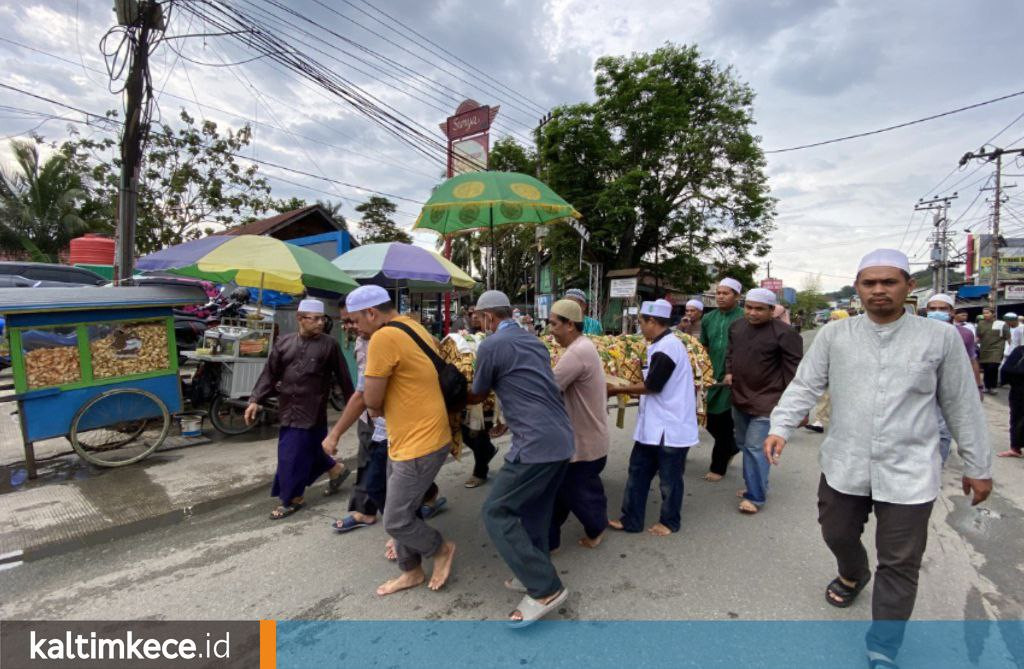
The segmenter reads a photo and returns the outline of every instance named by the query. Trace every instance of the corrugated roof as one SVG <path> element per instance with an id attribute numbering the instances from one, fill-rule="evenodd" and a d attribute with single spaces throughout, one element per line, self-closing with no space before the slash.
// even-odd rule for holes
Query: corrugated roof
<path id="1" fill-rule="evenodd" d="M 87 287 L 70 289 L 66 288 L 0 288 L 0 314 L 41 312 L 74 311 L 108 308 L 140 308 L 154 306 L 179 306 L 206 302 L 207 297 L 201 288 L 189 286 L 152 286 L 148 287 Z"/>
<path id="2" fill-rule="evenodd" d="M 316 204 L 282 213 L 277 215 L 225 230 L 222 234 L 233 235 L 241 235 L 245 234 L 258 235 L 262 235 L 269 234 L 298 218 L 307 214 L 311 211 L 319 208 L 320 205 Z M 331 217 L 324 215 L 328 219 Z"/>

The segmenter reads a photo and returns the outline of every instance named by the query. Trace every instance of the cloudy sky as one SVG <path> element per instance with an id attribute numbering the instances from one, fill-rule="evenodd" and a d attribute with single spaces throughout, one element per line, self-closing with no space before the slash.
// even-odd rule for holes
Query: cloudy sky
<path id="1" fill-rule="evenodd" d="M 234 0 L 231 4 L 275 27 L 276 33 L 441 139 L 437 126 L 464 96 L 502 107 L 496 136 L 527 137 L 543 110 L 593 98 L 593 63 L 598 56 L 651 50 L 667 42 L 698 45 L 706 56 L 730 67 L 756 91 L 755 115 L 764 150 L 773 151 L 905 122 L 1023 90 L 1024 4 L 1013 0 L 939 3 L 911 0 L 896 3 L 781 0 L 596 1 L 592 0 L 416 0 Z M 1021 96 L 949 117 L 871 137 L 804 150 L 769 154 L 768 170 L 779 213 L 770 257 L 773 275 L 798 288 L 816 274 L 827 290 L 849 283 L 860 255 L 876 246 L 900 247 L 916 261 L 926 261 L 930 217 L 912 210 L 918 199 L 959 192 L 951 210 L 961 249 L 965 227 L 981 231 L 988 227 L 990 165 L 956 170 L 959 157 L 987 142 L 1003 147 L 1024 146 L 1024 100 Z M 264 59 L 250 60 L 256 54 L 229 37 L 213 36 L 167 41 L 154 51 L 152 70 L 161 115 L 172 120 L 181 108 L 231 127 L 252 122 L 256 140 L 248 155 L 347 185 L 265 167 L 277 196 L 343 200 L 346 217 L 357 218 L 352 208 L 368 196 L 358 185 L 409 198 L 399 202 L 399 223 L 409 226 L 443 169 L 443 156 L 432 159 L 414 151 L 329 94 Z M 121 107 L 121 98 L 110 93 L 99 41 L 115 20 L 108 0 L 0 1 L 0 81 L 95 113 Z M 66 136 L 68 122 L 28 116 L 25 109 L 81 118 L 79 114 L 0 88 L 0 137 L 18 136 L 32 130 L 51 140 Z M 1010 190 L 1002 226 L 1013 234 L 1024 227 L 1024 187 Z M 217 32 L 180 9 L 172 12 L 168 35 Z M 1005 173 L 1024 176 L 1024 166 L 1009 161 Z M 448 50 L 443 59 L 427 39 Z M 6 146 L 0 148 L 0 162 L 7 162 Z"/>

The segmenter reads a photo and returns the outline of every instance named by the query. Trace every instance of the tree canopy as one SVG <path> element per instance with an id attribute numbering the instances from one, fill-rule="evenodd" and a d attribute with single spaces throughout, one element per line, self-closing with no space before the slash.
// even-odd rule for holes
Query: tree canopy
<path id="1" fill-rule="evenodd" d="M 412 237 L 405 231 L 399 227 L 392 217 L 397 209 L 395 204 L 385 197 L 374 195 L 365 202 L 356 206 L 354 210 L 362 216 L 359 226 L 360 230 L 360 244 L 393 242 L 412 243 Z"/>
<path id="2" fill-rule="evenodd" d="M 748 257 L 766 254 L 775 211 L 764 171 L 765 162 L 758 138 L 752 133 L 754 92 L 737 78 L 733 71 L 701 57 L 696 47 L 667 45 L 651 53 L 598 59 L 596 66 L 595 101 L 557 108 L 540 135 L 541 178 L 583 214 L 582 224 L 589 230 L 591 259 L 604 264 L 605 269 L 636 267 L 649 260 L 658 274 L 682 289 L 703 290 L 710 281 L 705 263 L 713 264 L 720 274 L 751 274 Z M 562 258 L 573 257 L 570 249 L 579 245 L 575 231 L 554 225 L 548 242 L 563 250 Z"/>

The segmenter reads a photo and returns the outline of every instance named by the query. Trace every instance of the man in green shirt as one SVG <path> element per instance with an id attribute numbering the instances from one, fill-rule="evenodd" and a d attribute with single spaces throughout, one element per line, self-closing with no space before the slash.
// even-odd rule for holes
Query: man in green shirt
<path id="1" fill-rule="evenodd" d="M 982 312 L 983 318 L 977 325 L 977 338 L 979 349 L 978 360 L 983 372 L 984 387 L 987 394 L 996 394 L 998 383 L 999 369 L 1002 362 L 1005 346 L 1010 339 L 1010 330 L 1004 323 L 996 321 L 996 314 L 991 308 L 985 307 Z"/>
<path id="2" fill-rule="evenodd" d="M 742 287 L 738 280 L 724 277 L 716 287 L 716 310 L 702 318 L 701 342 L 709 352 L 716 384 L 723 383 L 726 371 L 725 362 L 729 339 L 729 330 L 732 324 L 744 316 L 739 304 Z M 717 385 L 707 391 L 707 419 L 706 428 L 715 440 L 712 455 L 710 470 L 703 478 L 708 482 L 718 482 L 724 477 L 731 459 L 738 451 L 735 441 L 731 393 L 727 386 Z"/>
<path id="3" fill-rule="evenodd" d="M 599 321 L 589 316 L 584 316 L 582 335 L 604 335 L 603 328 Z M 566 291 L 564 298 L 572 300 L 579 304 L 584 314 L 586 314 L 588 309 L 588 303 L 586 293 L 580 289 L 574 288 Z"/>

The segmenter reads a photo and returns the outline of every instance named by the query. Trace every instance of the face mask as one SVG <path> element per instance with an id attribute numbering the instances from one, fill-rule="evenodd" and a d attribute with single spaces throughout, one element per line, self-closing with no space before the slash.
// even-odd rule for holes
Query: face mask
<path id="1" fill-rule="evenodd" d="M 939 311 L 930 311 L 926 314 L 928 318 L 938 320 L 944 322 L 950 322 L 950 316 L 947 312 Z"/>

